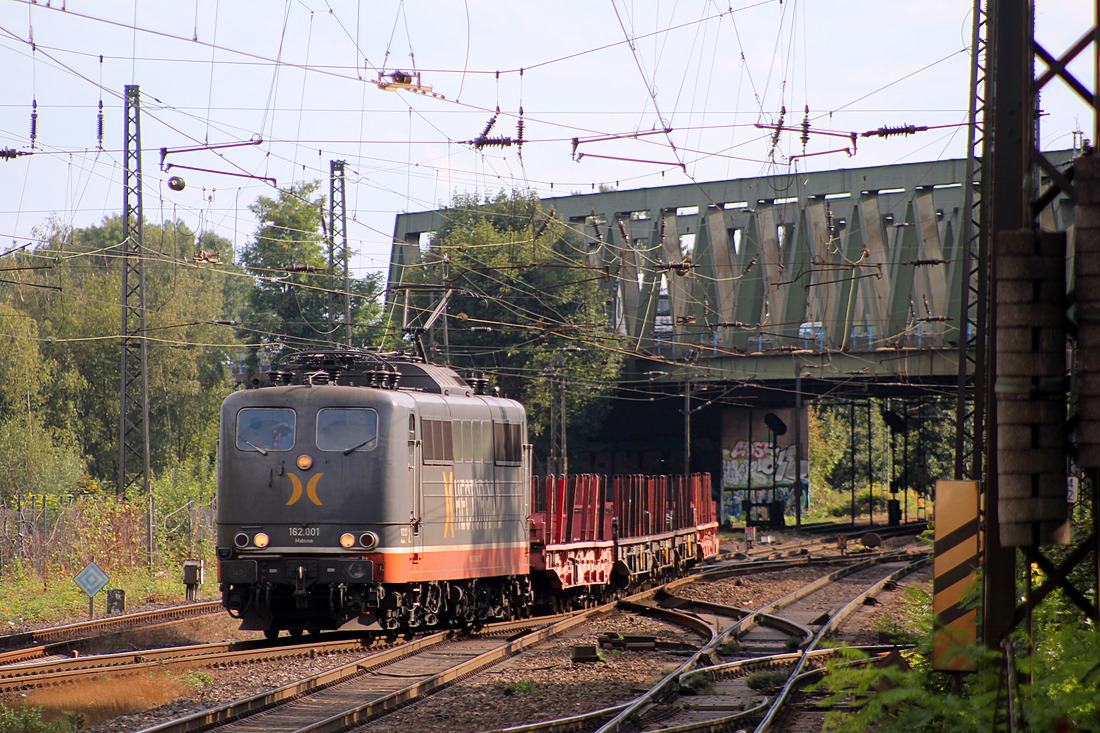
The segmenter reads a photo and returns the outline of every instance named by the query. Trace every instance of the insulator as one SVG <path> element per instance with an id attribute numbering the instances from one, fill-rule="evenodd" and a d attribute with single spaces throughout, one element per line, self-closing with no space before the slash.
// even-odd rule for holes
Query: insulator
<path id="1" fill-rule="evenodd" d="M 97 138 L 98 146 L 101 150 L 103 146 L 104 124 L 103 104 L 102 100 L 99 100 L 99 107 L 97 115 Z"/>
<path id="2" fill-rule="evenodd" d="M 925 126 L 903 125 L 894 127 L 888 126 L 884 126 L 872 131 L 862 133 L 861 137 L 868 137 L 872 136 L 887 137 L 894 135 L 908 135 L 913 134 L 919 131 L 925 131 L 929 128 Z"/>
<path id="3" fill-rule="evenodd" d="M 802 132 L 801 139 L 803 150 L 804 152 L 809 140 L 809 131 L 810 125 L 808 105 L 806 105 L 804 119 L 802 123 Z"/>
<path id="4" fill-rule="evenodd" d="M 785 106 L 781 106 L 780 114 L 771 142 L 771 147 L 773 151 L 778 144 L 779 138 L 782 131 L 785 114 Z"/>
<path id="5" fill-rule="evenodd" d="M 483 147 L 490 147 L 495 146 L 502 147 L 511 146 L 514 140 L 510 137 L 496 137 L 492 138 L 482 137 L 474 141 L 475 148 L 479 149 Z"/>
<path id="6" fill-rule="evenodd" d="M 517 144 L 522 145 L 524 141 L 524 121 L 521 117 L 517 122 L 517 131 L 516 140 Z"/>
<path id="7" fill-rule="evenodd" d="M 37 135 L 37 120 L 38 116 L 37 109 L 37 101 L 32 99 L 32 110 L 30 122 L 30 137 L 31 147 L 34 149 Z"/>
<path id="8" fill-rule="evenodd" d="M 544 220 L 541 224 L 537 231 L 535 232 L 534 239 L 537 240 L 545 231 L 555 214 L 554 209 L 551 209 Z"/>
<path id="9" fill-rule="evenodd" d="M 497 119 L 497 115 L 495 113 L 487 123 L 484 128 L 479 138 L 486 138 L 488 134 L 494 125 Z"/>
<path id="10" fill-rule="evenodd" d="M 620 232 L 623 242 L 628 245 L 630 244 L 630 239 L 627 233 L 625 225 L 623 221 L 622 217 L 617 216 L 616 219 Z"/>

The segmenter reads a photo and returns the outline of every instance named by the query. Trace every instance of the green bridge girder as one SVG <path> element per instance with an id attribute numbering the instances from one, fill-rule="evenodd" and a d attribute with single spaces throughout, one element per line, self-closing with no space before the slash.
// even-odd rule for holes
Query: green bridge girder
<path id="1" fill-rule="evenodd" d="M 669 382 L 684 378 L 720 381 L 784 380 L 798 377 L 875 382 L 928 379 L 945 385 L 957 378 L 963 284 L 961 237 L 964 216 L 965 159 L 761 177 L 541 199 L 543 206 L 585 238 L 588 246 L 578 259 L 607 270 L 614 313 L 612 326 L 626 336 L 639 357 L 637 372 L 659 364 Z M 439 210 L 397 215 L 389 273 L 389 293 L 397 293 L 406 269 L 420 265 L 422 240 L 441 227 Z M 1044 211 L 1044 228 L 1064 230 L 1072 226 L 1072 202 L 1062 199 Z M 1070 161 L 1073 150 L 1047 154 L 1057 166 Z"/>

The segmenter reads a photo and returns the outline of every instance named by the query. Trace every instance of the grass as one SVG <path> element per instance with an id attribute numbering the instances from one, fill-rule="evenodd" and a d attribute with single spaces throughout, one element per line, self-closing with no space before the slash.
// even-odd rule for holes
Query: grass
<path id="1" fill-rule="evenodd" d="M 66 733 L 80 729 L 85 721 L 81 716 L 73 714 L 66 714 L 50 721 L 44 721 L 41 708 L 15 706 L 10 708 L 0 704 L 0 733 Z"/>
<path id="2" fill-rule="evenodd" d="M 746 685 L 751 689 L 758 691 L 765 691 L 777 689 L 785 683 L 787 679 L 787 673 L 779 670 L 762 670 L 750 674 L 746 679 Z"/>
<path id="3" fill-rule="evenodd" d="M 714 689 L 713 681 L 706 675 L 700 672 L 696 672 L 688 675 L 682 680 L 681 691 L 686 694 L 699 695 L 703 695 L 712 694 Z"/>
<path id="4" fill-rule="evenodd" d="M 851 519 L 852 503 L 852 494 L 849 488 L 812 490 L 810 496 L 810 506 L 803 509 L 802 522 L 831 522 Z M 887 499 L 898 499 L 903 511 L 903 519 L 906 505 L 906 495 L 902 492 L 893 495 L 889 494 L 885 486 L 876 484 L 874 488 L 874 515 L 876 523 L 883 524 L 887 522 Z M 857 522 L 868 520 L 869 493 L 865 485 L 856 488 L 855 494 Z M 919 495 L 913 490 L 908 490 L 909 521 L 915 521 Z M 788 508 L 788 524 L 794 515 L 793 508 Z M 926 497 L 925 501 L 930 513 L 932 498 Z"/>
<path id="5" fill-rule="evenodd" d="M 8 628 L 0 628 L 0 634 L 11 633 L 27 626 L 55 625 L 61 623 L 87 620 L 89 603 L 87 594 L 72 581 L 76 573 L 54 572 L 40 578 L 15 572 L 0 577 L 0 618 L 6 620 Z M 94 598 L 96 618 L 106 615 L 106 589 L 125 589 L 127 608 L 149 603 L 172 604 L 186 602 L 186 590 L 182 580 L 182 569 L 147 571 L 143 567 L 123 570 L 107 570 L 112 581 Z M 214 600 L 217 596 L 217 585 L 207 575 L 207 583 L 200 587 L 199 600 Z"/>
<path id="6" fill-rule="evenodd" d="M 511 682 L 505 685 L 503 692 L 504 696 L 509 696 L 520 693 L 530 693 L 536 691 L 536 686 L 534 682 L 530 680 L 518 680 L 520 681 Z"/>
<path id="7" fill-rule="evenodd" d="M 196 680 L 202 680 L 191 673 L 178 675 L 163 671 L 136 675 L 116 676 L 105 675 L 88 681 L 27 692 L 13 709 L 26 711 L 37 708 L 43 721 L 47 723 L 80 719 L 86 725 L 93 725 L 112 718 L 153 708 L 193 694 L 196 689 Z M 44 730 L 57 730 L 52 726 Z"/>

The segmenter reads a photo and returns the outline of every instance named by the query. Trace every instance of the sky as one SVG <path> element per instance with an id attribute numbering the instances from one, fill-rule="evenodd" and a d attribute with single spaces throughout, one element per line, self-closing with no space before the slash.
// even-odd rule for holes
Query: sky
<path id="1" fill-rule="evenodd" d="M 193 230 L 214 232 L 243 249 L 258 228 L 249 206 L 289 184 L 317 180 L 327 196 L 331 160 L 345 160 L 348 237 L 355 275 L 386 269 L 396 214 L 438 208 L 458 193 L 492 194 L 526 188 L 542 196 L 671 185 L 790 172 L 827 170 L 963 157 L 965 149 L 970 70 L 971 0 L 747 0 L 732 3 L 700 0 L 557 0 L 551 3 L 492 0 L 171 0 L 0 0 L 0 148 L 32 154 L 0 160 L 0 253 L 25 245 L 52 225 L 86 228 L 122 211 L 124 87 L 140 87 L 144 214 L 148 222 L 181 221 Z M 1093 24 L 1093 8 L 1084 0 L 1036 0 L 1036 38 L 1058 56 Z M 1090 131 L 1095 123 L 1084 104 L 1058 82 L 1042 94 L 1042 149 L 1070 149 L 1076 130 Z M 929 126 L 917 135 L 861 138 L 855 151 L 845 134 L 904 125 Z M 489 137 L 516 137 L 522 120 L 524 145 L 475 147 L 472 143 L 495 117 Z M 380 89 L 398 71 L 414 76 L 420 91 Z M 1091 50 L 1069 67 L 1091 88 Z M 173 174 L 185 179 L 182 192 L 167 186 Z M 808 119 L 811 133 L 803 144 L 800 128 Z M 795 131 L 774 132 L 779 121 Z"/>

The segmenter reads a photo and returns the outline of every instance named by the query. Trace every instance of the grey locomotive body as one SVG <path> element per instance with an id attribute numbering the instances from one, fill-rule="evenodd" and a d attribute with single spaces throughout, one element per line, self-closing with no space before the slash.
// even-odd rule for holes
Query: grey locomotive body
<path id="1" fill-rule="evenodd" d="M 242 619 L 242 628 L 263 630 L 269 635 L 340 627 L 349 622 L 399 629 L 467 623 L 524 614 L 529 604 L 530 453 L 524 408 L 517 402 L 482 393 L 483 383 L 467 384 L 453 370 L 403 357 L 359 352 L 315 352 L 290 355 L 272 373 L 272 385 L 235 392 L 223 402 L 218 466 L 217 554 L 224 606 Z"/>

